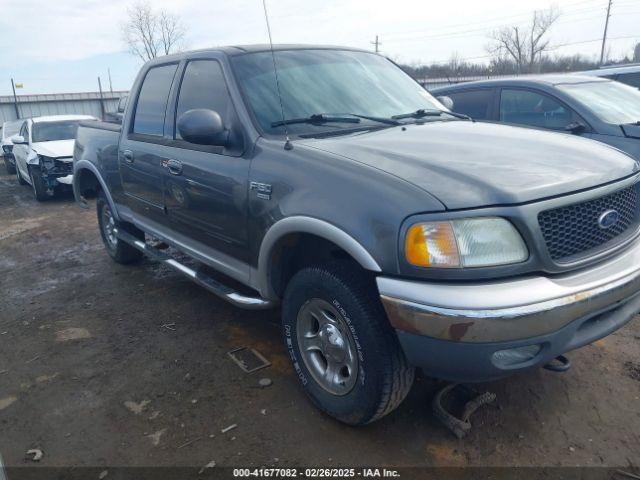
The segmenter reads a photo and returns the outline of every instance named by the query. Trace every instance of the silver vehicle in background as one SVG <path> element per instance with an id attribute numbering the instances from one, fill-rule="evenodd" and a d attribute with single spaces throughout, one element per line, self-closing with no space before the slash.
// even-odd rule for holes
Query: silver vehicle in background
<path id="1" fill-rule="evenodd" d="M 12 150 L 13 150 L 13 144 L 10 138 L 14 135 L 18 133 L 23 121 L 21 120 L 14 121 L 7 121 L 3 123 L 0 132 L 0 154 L 3 158 L 7 173 L 11 174 L 15 174 L 15 161 Z"/>

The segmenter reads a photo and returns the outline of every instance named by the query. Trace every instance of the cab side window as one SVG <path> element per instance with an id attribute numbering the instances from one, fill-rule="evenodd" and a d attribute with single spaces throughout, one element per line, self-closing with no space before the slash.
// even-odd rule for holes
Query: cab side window
<path id="1" fill-rule="evenodd" d="M 177 123 L 183 113 L 193 109 L 207 109 L 215 111 L 220 115 L 224 123 L 229 125 L 233 114 L 233 106 L 231 100 L 220 64 L 214 60 L 194 60 L 187 64 L 180 88 L 177 104 L 175 119 L 176 119 L 175 138 L 182 139 L 177 128 Z"/>
<path id="2" fill-rule="evenodd" d="M 490 120 L 491 103 L 493 102 L 493 89 L 479 89 L 452 93 L 447 95 L 453 100 L 453 106 L 452 111 L 462 113 L 474 119 L 481 120 Z"/>
<path id="3" fill-rule="evenodd" d="M 636 73 L 618 74 L 617 80 L 628 85 L 635 87 L 640 89 L 640 72 Z"/>
<path id="4" fill-rule="evenodd" d="M 28 124 L 29 123 L 25 122 L 21 126 L 19 135 L 23 137 L 24 139 L 28 141 L 29 140 L 28 129 Z"/>
<path id="5" fill-rule="evenodd" d="M 174 76 L 177 69 L 177 64 L 171 64 L 151 68 L 147 73 L 138 96 L 133 124 L 133 133 L 156 136 L 163 136 L 165 116 L 170 91 Z"/>
<path id="6" fill-rule="evenodd" d="M 500 103 L 500 121 L 507 123 L 558 130 L 562 129 L 572 122 L 573 113 L 559 102 L 548 95 L 526 90 L 508 89 L 503 89 L 501 94 Z"/>

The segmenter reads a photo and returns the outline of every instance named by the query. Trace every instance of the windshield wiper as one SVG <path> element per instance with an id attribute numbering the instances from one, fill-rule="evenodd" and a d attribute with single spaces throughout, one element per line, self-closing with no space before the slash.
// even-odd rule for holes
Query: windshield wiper
<path id="1" fill-rule="evenodd" d="M 275 127 L 292 124 L 298 124 L 303 123 L 316 124 L 320 125 L 326 123 L 360 123 L 360 119 L 368 120 L 388 125 L 395 126 L 401 125 L 402 123 L 392 118 L 388 118 L 350 113 L 341 113 L 339 114 L 314 114 L 308 117 L 302 118 L 288 119 L 275 122 L 272 122 L 271 126 Z"/>
<path id="2" fill-rule="evenodd" d="M 324 114 L 313 114 L 308 117 L 287 119 L 273 122 L 271 123 L 271 127 L 276 127 L 294 124 L 304 124 L 302 123 L 321 125 L 327 123 L 360 123 L 360 119 L 353 116 L 335 116 Z"/>
<path id="3" fill-rule="evenodd" d="M 377 122 L 389 125 L 396 126 L 400 125 L 403 123 L 396 120 L 395 117 L 389 118 L 380 117 L 372 116 L 357 114 L 348 113 L 343 115 L 348 115 L 359 118 Z"/>
<path id="4" fill-rule="evenodd" d="M 392 119 L 400 119 L 413 118 L 418 119 L 426 117 L 439 117 L 444 114 L 450 115 L 457 118 L 474 121 L 471 117 L 463 114 L 449 111 L 445 111 L 433 109 L 434 110 L 423 109 L 419 109 L 413 112 L 391 116 Z"/>

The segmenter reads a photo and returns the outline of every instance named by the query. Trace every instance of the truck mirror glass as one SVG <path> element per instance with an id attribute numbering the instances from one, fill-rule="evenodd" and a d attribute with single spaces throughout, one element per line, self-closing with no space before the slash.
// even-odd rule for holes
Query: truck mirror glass
<path id="1" fill-rule="evenodd" d="M 212 110 L 206 109 L 193 109 L 185 112 L 178 118 L 177 125 L 178 132 L 183 139 L 188 142 L 201 145 L 226 146 L 228 142 L 229 132 L 225 127 L 222 119 L 218 113 Z"/>

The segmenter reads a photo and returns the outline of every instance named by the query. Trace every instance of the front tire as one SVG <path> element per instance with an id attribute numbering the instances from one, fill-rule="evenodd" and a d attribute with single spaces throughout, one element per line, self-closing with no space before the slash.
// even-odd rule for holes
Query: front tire
<path id="1" fill-rule="evenodd" d="M 52 196 L 46 186 L 42 177 L 40 168 L 35 166 L 29 166 L 29 173 L 31 184 L 35 199 L 40 202 L 42 202 L 48 199 Z"/>
<path id="2" fill-rule="evenodd" d="M 127 227 L 116 220 L 104 192 L 101 190 L 98 195 L 96 205 L 99 226 L 102 239 L 109 256 L 116 262 L 122 264 L 130 264 L 139 261 L 143 256 L 142 252 L 118 238 L 116 234 L 117 229 L 122 228 L 132 235 L 144 241 L 144 233 L 135 227 Z"/>
<path id="3" fill-rule="evenodd" d="M 285 343 L 297 375 L 305 391 L 318 408 L 340 421 L 352 425 L 363 425 L 379 419 L 398 407 L 410 390 L 414 377 L 414 368 L 409 366 L 394 332 L 387 319 L 372 279 L 351 262 L 341 261 L 322 266 L 304 268 L 295 274 L 286 287 L 283 304 L 283 330 Z"/>
<path id="4" fill-rule="evenodd" d="M 20 171 L 17 165 L 16 166 L 16 177 L 19 185 L 27 185 L 28 183 L 24 180 Z"/>

